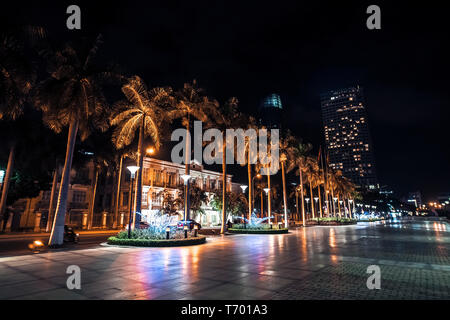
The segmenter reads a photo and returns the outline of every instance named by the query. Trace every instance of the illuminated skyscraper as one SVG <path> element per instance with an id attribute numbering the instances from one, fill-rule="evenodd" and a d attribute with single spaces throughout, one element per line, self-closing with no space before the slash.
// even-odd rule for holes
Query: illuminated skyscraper
<path id="1" fill-rule="evenodd" d="M 355 184 L 370 188 L 375 188 L 378 184 L 372 146 L 367 117 L 363 92 L 361 87 L 358 86 L 339 90 L 334 90 L 321 95 L 321 104 L 326 146 L 329 156 L 329 161 L 330 167 L 342 171 L 344 176 L 352 180 Z"/>
<path id="2" fill-rule="evenodd" d="M 261 103 L 260 108 L 260 123 L 268 128 L 275 129 L 280 129 L 281 127 L 282 105 L 280 97 L 278 94 L 271 94 L 264 98 Z"/>

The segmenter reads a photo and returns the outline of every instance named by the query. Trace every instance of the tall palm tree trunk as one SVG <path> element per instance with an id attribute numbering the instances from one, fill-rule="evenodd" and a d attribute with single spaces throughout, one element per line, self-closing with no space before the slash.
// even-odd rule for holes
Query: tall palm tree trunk
<path id="1" fill-rule="evenodd" d="M 53 247 L 62 245 L 63 243 L 64 229 L 69 187 L 70 181 L 70 174 L 76 138 L 78 130 L 78 120 L 72 120 L 69 127 L 67 146 L 65 161 L 64 167 L 61 179 L 55 215 L 51 233 L 49 241 L 49 246 Z"/>
<path id="2" fill-rule="evenodd" d="M 57 186 L 57 182 L 59 165 L 57 163 L 53 174 L 52 185 L 51 193 L 50 198 L 48 213 L 46 229 L 46 232 L 49 232 L 51 230 L 53 221 L 54 201 L 56 193 Z"/>
<path id="3" fill-rule="evenodd" d="M 13 144 L 10 148 L 10 150 L 8 160 L 6 173 L 4 179 L 2 190 L 2 194 L 0 204 L 0 217 L 3 217 L 4 213 L 5 213 L 6 203 L 8 193 L 11 179 L 12 172 L 14 164 L 15 150 L 15 144 Z M 3 228 L 3 224 L 0 223 L 0 231 L 2 231 L 1 228 Z"/>
<path id="4" fill-rule="evenodd" d="M 302 222 L 304 228 L 306 225 L 305 212 L 304 199 L 303 184 L 302 171 L 301 164 L 299 164 L 299 169 L 300 187 L 301 196 L 302 210 Z"/>
<path id="5" fill-rule="evenodd" d="M 323 217 L 322 206 L 321 194 L 320 183 L 317 188 L 318 188 L 319 205 L 320 218 L 322 218 Z"/>
<path id="6" fill-rule="evenodd" d="M 336 217 L 336 205 L 334 200 L 334 196 L 333 185 L 331 181 L 331 187 L 330 185 L 331 193 L 331 200 L 333 212 L 333 216 Z"/>
<path id="7" fill-rule="evenodd" d="M 137 166 L 140 168 L 137 172 L 136 182 L 136 186 L 135 191 L 136 189 L 135 197 L 133 217 L 133 228 L 139 227 L 141 219 L 142 192 L 142 185 L 143 163 L 144 151 L 143 144 L 144 136 L 145 116 L 143 116 L 139 134 L 137 161 Z"/>
<path id="8" fill-rule="evenodd" d="M 113 228 L 117 228 L 118 224 L 119 214 L 120 192 L 121 186 L 121 182 L 123 166 L 123 160 L 124 156 L 122 155 L 120 159 L 119 170 L 118 176 L 117 179 L 117 185 L 115 199 L 115 205 L 114 212 L 115 216 L 114 217 L 114 221 Z"/>
<path id="9" fill-rule="evenodd" d="M 96 165 L 95 170 L 95 172 L 92 187 L 92 194 L 90 203 L 89 207 L 88 220 L 88 224 L 87 229 L 90 230 L 92 229 L 93 223 L 93 219 L 95 207 L 95 203 L 97 190 L 98 180 L 99 173 L 99 169 Z"/>
<path id="10" fill-rule="evenodd" d="M 268 215 L 269 219 L 268 220 L 270 224 L 271 220 L 271 182 L 269 169 L 267 173 L 268 181 L 268 187 L 269 191 L 268 192 Z"/>
<path id="11" fill-rule="evenodd" d="M 295 189 L 295 193 L 296 207 L 296 219 L 298 222 L 299 218 L 299 210 L 298 205 L 299 207 L 298 197 L 298 193 L 297 189 Z"/>
<path id="12" fill-rule="evenodd" d="M 247 164 L 248 170 L 248 180 L 249 184 L 248 188 L 249 192 L 249 199 L 248 204 L 249 202 L 248 220 L 252 219 L 251 218 L 252 212 L 252 176 L 251 172 L 250 155 L 250 151 L 249 149 L 248 156 L 248 166 Z"/>
<path id="13" fill-rule="evenodd" d="M 226 139 L 224 136 L 223 140 L 222 153 L 222 219 L 221 234 L 224 234 L 226 230 L 226 220 L 225 222 L 226 216 L 226 176 L 227 172 L 226 159 Z"/>
<path id="14" fill-rule="evenodd" d="M 338 192 L 337 196 L 337 200 L 338 208 L 339 217 L 341 217 L 341 211 L 340 200 L 340 196 Z"/>
<path id="15" fill-rule="evenodd" d="M 315 208 L 313 196 L 313 192 L 312 183 L 310 179 L 309 181 L 310 190 L 311 202 L 311 209 L 312 217 L 314 220 L 315 216 Z"/>
<path id="16" fill-rule="evenodd" d="M 285 228 L 288 228 L 287 208 L 286 190 L 285 171 L 284 165 L 284 161 L 281 161 L 282 173 L 283 192 L 284 210 Z"/>
<path id="17" fill-rule="evenodd" d="M 191 152 L 190 125 L 190 117 L 188 114 L 188 118 L 186 126 L 186 141 L 185 168 L 185 173 L 186 175 L 190 175 L 190 156 Z M 185 184 L 185 207 L 184 220 L 186 220 L 190 219 L 190 180 L 189 178 Z"/>
<path id="18" fill-rule="evenodd" d="M 263 216 L 264 202 L 263 196 L 263 192 L 261 192 L 260 195 L 261 203 L 260 218 L 264 217 Z"/>

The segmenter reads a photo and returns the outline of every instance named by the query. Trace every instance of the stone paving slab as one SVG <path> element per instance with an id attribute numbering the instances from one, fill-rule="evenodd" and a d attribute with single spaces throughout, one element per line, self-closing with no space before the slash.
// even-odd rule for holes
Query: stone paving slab
<path id="1" fill-rule="evenodd" d="M 446 222 L 409 222 L 404 224 L 368 223 L 342 227 L 314 227 L 294 229 L 287 235 L 238 235 L 209 238 L 205 245 L 177 248 L 127 248 L 108 246 L 72 251 L 53 251 L 32 255 L 0 258 L 0 299 L 48 299 L 52 300 L 103 299 L 111 300 L 120 299 L 239 299 L 446 299 L 450 299 L 450 229 Z M 81 269 L 81 290 L 69 290 L 66 286 L 67 277 L 66 268 L 71 265 L 78 265 Z M 368 275 L 366 271 L 369 265 L 379 265 L 381 272 L 381 290 L 369 290 L 366 285 Z"/>

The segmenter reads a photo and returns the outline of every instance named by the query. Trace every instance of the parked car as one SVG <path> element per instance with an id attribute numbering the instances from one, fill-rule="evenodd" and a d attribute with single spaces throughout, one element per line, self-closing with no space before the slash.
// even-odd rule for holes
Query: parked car
<path id="1" fill-rule="evenodd" d="M 199 231 L 201 228 L 201 224 L 195 221 L 196 220 L 189 219 L 191 220 L 182 220 L 178 221 L 177 228 L 178 229 L 184 229 L 185 224 L 186 225 L 189 227 L 189 231 L 190 230 L 194 229 L 194 226 L 197 225 Z"/>
<path id="2" fill-rule="evenodd" d="M 63 241 L 65 242 L 69 242 L 78 243 L 79 241 L 79 234 L 74 231 L 72 227 L 68 227 L 66 224 L 64 227 L 64 236 Z"/>
<path id="3" fill-rule="evenodd" d="M 149 225 L 148 223 L 144 221 L 140 221 L 140 224 L 139 229 L 146 229 L 150 226 Z"/>

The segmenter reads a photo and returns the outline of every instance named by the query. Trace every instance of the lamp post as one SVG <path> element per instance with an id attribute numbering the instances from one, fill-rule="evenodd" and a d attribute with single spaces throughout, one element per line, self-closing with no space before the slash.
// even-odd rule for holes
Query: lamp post
<path id="1" fill-rule="evenodd" d="M 264 188 L 264 190 L 266 194 L 268 200 L 269 202 L 269 194 L 270 188 Z M 271 219 L 269 215 L 270 214 L 268 209 L 268 220 L 269 224 L 271 223 Z"/>
<path id="2" fill-rule="evenodd" d="M 251 198 L 252 204 L 252 208 L 254 208 L 254 179 L 256 178 L 260 179 L 258 178 L 261 178 L 261 174 L 258 173 L 257 175 L 252 178 L 252 186 L 251 184 L 252 190 L 252 200 Z"/>
<path id="3" fill-rule="evenodd" d="M 334 216 L 336 216 L 336 207 L 337 203 L 336 203 L 338 199 L 337 197 L 333 197 L 334 205 Z"/>
<path id="4" fill-rule="evenodd" d="M 319 198 L 318 197 L 314 197 L 315 207 L 316 214 L 319 210 L 318 209 L 318 202 Z"/>
<path id="5" fill-rule="evenodd" d="M 188 174 L 184 174 L 180 176 L 183 179 L 184 183 L 184 187 L 185 193 L 184 191 L 185 196 L 184 203 L 185 210 L 184 215 L 184 221 L 188 220 L 189 218 L 189 213 L 190 209 L 188 203 L 188 199 L 189 195 L 187 194 L 188 190 L 187 185 L 191 176 Z"/>
<path id="6" fill-rule="evenodd" d="M 348 200 L 349 204 L 350 218 L 354 217 L 353 216 L 353 199 L 350 199 Z"/>
<path id="7" fill-rule="evenodd" d="M 310 198 L 306 197 L 308 198 L 305 198 L 305 200 L 307 203 L 307 212 L 310 211 L 309 208 L 309 204 Z"/>
<path id="8" fill-rule="evenodd" d="M 248 187 L 247 185 L 242 185 L 240 186 L 241 188 L 244 195 L 245 193 L 245 192 Z M 244 228 L 246 228 L 245 212 L 244 211 L 243 216 Z"/>
<path id="9" fill-rule="evenodd" d="M 136 172 L 138 171 L 140 167 L 138 166 L 128 166 L 127 168 L 130 172 L 131 175 L 130 188 L 131 201 L 129 205 L 130 205 L 129 219 L 128 230 L 128 238 L 131 238 L 131 227 L 133 219 L 133 205 L 132 201 L 133 197 L 132 198 L 133 190 L 133 184 Z"/>

